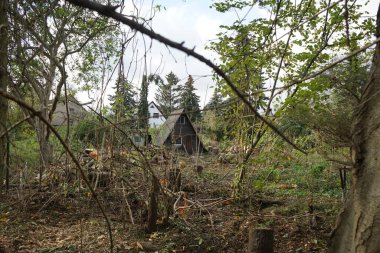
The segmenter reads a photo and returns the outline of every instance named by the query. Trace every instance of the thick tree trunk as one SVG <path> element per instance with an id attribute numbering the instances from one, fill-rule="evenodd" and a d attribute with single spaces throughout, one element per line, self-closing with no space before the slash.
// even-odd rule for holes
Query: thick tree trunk
<path id="1" fill-rule="evenodd" d="M 0 89 L 5 91 L 7 90 L 8 74 L 7 76 L 8 53 L 8 22 L 7 18 L 8 4 L 8 0 L 0 0 Z M 0 138 L 0 193 L 1 195 L 4 184 L 4 178 L 6 170 L 6 150 L 7 136 L 2 137 L 4 138 Z M 6 131 L 6 127 L 7 113 L 8 106 L 7 99 L 0 97 L 0 134 Z"/>
<path id="2" fill-rule="evenodd" d="M 353 174 L 353 183 L 351 191 L 344 209 L 340 216 L 335 230 L 332 235 L 329 252 L 334 253 L 376 253 L 380 252 L 380 189 L 379 185 L 380 179 L 380 164 L 379 153 L 380 131 L 380 46 L 378 43 L 376 47 L 372 70 L 359 105 L 356 112 L 353 124 L 352 141 L 352 160 L 354 165 Z M 378 15 L 376 36 L 379 37 L 380 33 L 380 9 L 379 7 Z"/>

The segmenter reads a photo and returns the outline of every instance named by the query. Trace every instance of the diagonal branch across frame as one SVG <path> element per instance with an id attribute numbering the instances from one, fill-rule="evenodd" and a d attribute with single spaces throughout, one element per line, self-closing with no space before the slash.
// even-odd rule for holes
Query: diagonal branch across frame
<path id="1" fill-rule="evenodd" d="M 239 99 L 244 102 L 253 113 L 258 118 L 263 122 L 286 142 L 294 148 L 302 153 L 306 154 L 306 152 L 299 147 L 294 143 L 279 130 L 274 124 L 259 113 L 247 99 L 243 93 L 235 86 L 225 72 L 219 67 L 210 60 L 200 54 L 195 52 L 194 49 L 195 48 L 191 49 L 184 46 L 184 42 L 179 43 L 171 40 L 147 28 L 143 25 L 126 17 L 123 14 L 116 12 L 117 6 L 104 5 L 93 1 L 85 0 L 66 0 L 71 3 L 97 12 L 100 14 L 114 19 L 145 35 L 166 45 L 181 51 L 197 59 L 205 64 L 211 68 L 214 72 L 225 80 L 227 84 Z"/>
<path id="2" fill-rule="evenodd" d="M 0 89 L 0 96 L 12 101 L 16 103 L 21 107 L 25 108 L 27 110 L 31 112 L 32 117 L 37 117 L 46 124 L 46 125 L 53 133 L 67 152 L 76 166 L 76 168 L 79 172 L 86 185 L 90 189 L 91 195 L 94 199 L 100 210 L 102 214 L 105 219 L 110 240 L 110 252 L 112 253 L 114 245 L 113 243 L 113 239 L 110 221 L 106 213 L 104 208 L 100 202 L 99 198 L 85 174 L 83 169 L 75 155 L 55 128 L 51 125 L 47 119 L 42 116 L 40 111 L 38 111 L 34 108 L 25 102 L 19 99 Z"/>

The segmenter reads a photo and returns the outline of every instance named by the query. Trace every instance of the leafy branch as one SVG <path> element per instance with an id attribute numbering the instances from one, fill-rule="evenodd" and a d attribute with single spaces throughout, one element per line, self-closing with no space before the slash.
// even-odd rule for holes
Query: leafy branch
<path id="1" fill-rule="evenodd" d="M 295 144 L 280 131 L 274 124 L 259 113 L 247 99 L 244 95 L 232 82 L 225 72 L 219 67 L 210 60 L 198 53 L 194 51 L 195 48 L 191 49 L 184 46 L 184 42 L 179 43 L 171 40 L 153 31 L 148 29 L 144 26 L 135 21 L 132 20 L 117 12 L 116 13 L 117 6 L 103 5 L 92 1 L 82 0 L 67 0 L 71 3 L 88 9 L 93 10 L 101 14 L 119 21 L 133 29 L 138 31 L 154 40 L 156 40 L 166 45 L 179 50 L 197 59 L 202 62 L 208 66 L 218 75 L 223 78 L 231 89 L 241 101 L 248 106 L 255 116 L 263 122 L 270 128 L 286 142 L 297 150 L 305 154 L 307 153 Z"/>

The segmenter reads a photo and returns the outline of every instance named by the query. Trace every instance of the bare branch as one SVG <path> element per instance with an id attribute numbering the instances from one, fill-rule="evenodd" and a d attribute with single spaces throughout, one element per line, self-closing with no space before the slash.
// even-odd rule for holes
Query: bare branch
<path id="1" fill-rule="evenodd" d="M 20 125 L 24 122 L 29 120 L 29 119 L 33 116 L 29 115 L 28 116 L 18 121 L 8 128 L 7 127 L 6 131 L 0 134 L 0 139 L 4 137 L 6 135 L 12 130 Z"/>
<path id="2" fill-rule="evenodd" d="M 105 212 L 104 208 L 101 204 L 98 198 L 96 193 L 91 185 L 91 184 L 86 176 L 84 171 L 78 160 L 71 149 L 67 145 L 63 139 L 54 127 L 49 123 L 48 119 L 44 118 L 39 111 L 38 111 L 25 102 L 13 96 L 12 96 L 0 89 L 0 96 L 1 96 L 15 102 L 20 106 L 30 111 L 32 115 L 37 117 L 50 129 L 60 142 L 69 155 L 76 166 L 77 169 L 80 173 L 82 178 L 89 189 L 93 198 L 96 202 L 100 209 L 102 214 L 106 221 L 108 232 L 110 239 L 110 249 L 113 253 L 113 240 L 110 220 Z"/>
<path id="3" fill-rule="evenodd" d="M 380 42 L 380 38 L 377 38 L 377 39 L 367 44 L 361 48 L 356 50 L 342 58 L 332 63 L 320 70 L 316 72 L 315 72 L 308 76 L 299 80 L 297 80 L 293 81 L 290 85 L 288 85 L 281 88 L 286 89 L 303 82 L 316 77 L 320 75 L 326 71 L 334 67 L 340 63 L 351 58 L 356 55 L 364 51 L 373 45 Z"/>
<path id="4" fill-rule="evenodd" d="M 152 39 L 156 40 L 164 44 L 179 50 L 195 58 L 204 63 L 212 69 L 218 75 L 223 78 L 231 89 L 248 107 L 254 114 L 278 135 L 285 141 L 297 150 L 305 154 L 307 153 L 304 151 L 283 134 L 274 124 L 262 116 L 245 97 L 232 82 L 228 76 L 220 68 L 202 55 L 197 53 L 192 49 L 183 46 L 183 43 L 178 43 L 171 40 L 153 31 L 148 29 L 142 25 L 134 21 L 115 11 L 114 7 L 100 4 L 92 1 L 82 0 L 68 0 L 70 3 L 86 8 L 93 10 L 101 14 L 109 17 L 121 22 L 126 25 L 133 29 L 138 31 L 146 35 Z"/>

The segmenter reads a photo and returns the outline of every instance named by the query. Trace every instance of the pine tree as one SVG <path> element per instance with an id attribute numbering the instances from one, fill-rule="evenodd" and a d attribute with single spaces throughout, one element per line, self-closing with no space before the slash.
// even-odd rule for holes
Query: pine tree
<path id="1" fill-rule="evenodd" d="M 161 110 L 164 115 L 169 115 L 177 106 L 176 107 L 176 102 L 178 99 L 178 92 L 176 92 L 176 89 L 178 85 L 179 80 L 177 76 L 172 72 L 170 72 L 166 77 L 166 83 L 162 81 L 157 83 L 158 88 L 156 94 L 155 93 L 155 98 Z"/>
<path id="2" fill-rule="evenodd" d="M 210 100 L 205 107 L 206 110 L 209 110 L 214 111 L 217 116 L 220 116 L 222 113 L 222 109 L 219 107 L 224 103 L 223 98 L 218 88 L 215 88 L 212 96 Z"/>
<path id="3" fill-rule="evenodd" d="M 200 106 L 199 107 L 200 98 L 199 96 L 195 94 L 195 89 L 196 90 L 193 85 L 194 81 L 191 75 L 189 75 L 188 79 L 184 85 L 183 89 L 181 93 L 181 97 L 180 104 L 183 109 L 184 107 L 184 111 L 187 113 L 191 120 L 196 120 L 200 118 L 201 117 Z"/>
<path id="4" fill-rule="evenodd" d="M 124 79 L 124 77 L 120 76 L 119 77 L 114 88 L 116 89 L 115 95 L 111 96 L 109 96 L 109 98 L 111 102 L 112 109 L 117 119 L 124 118 L 128 118 L 132 116 L 134 111 L 137 104 L 137 102 L 135 98 L 137 94 L 132 85 L 128 80 Z"/>

